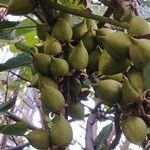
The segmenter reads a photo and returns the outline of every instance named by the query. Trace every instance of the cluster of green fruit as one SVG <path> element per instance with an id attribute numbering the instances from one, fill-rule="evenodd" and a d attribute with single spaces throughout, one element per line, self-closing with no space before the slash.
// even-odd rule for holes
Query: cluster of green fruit
<path id="1" fill-rule="evenodd" d="M 41 102 L 44 110 L 48 113 L 54 113 L 59 114 L 51 121 L 55 123 L 54 124 L 50 133 L 50 140 L 52 145 L 59 146 L 65 146 L 69 145 L 72 140 L 72 130 L 70 125 L 68 121 L 61 115 L 64 108 L 68 105 L 68 112 L 69 116 L 76 120 L 80 120 L 84 118 L 84 107 L 82 103 L 78 101 L 78 97 L 81 92 L 82 86 L 80 80 L 72 74 L 77 70 L 81 70 L 86 69 L 88 62 L 88 53 L 81 40 L 79 42 L 75 47 L 68 43 L 72 40 L 73 30 L 71 25 L 69 21 L 64 19 L 70 19 L 71 16 L 67 14 L 61 13 L 57 20 L 52 29 L 46 24 L 37 24 L 37 34 L 42 43 L 39 43 L 35 52 L 32 52 L 33 60 L 33 64 L 36 74 L 34 75 L 30 85 L 32 87 L 38 88 L 41 93 Z M 66 100 L 65 99 L 66 96 L 62 92 L 63 90 L 61 89 L 63 80 L 65 76 L 69 76 L 69 92 L 71 99 L 69 103 L 65 104 Z M 34 144 L 31 139 L 37 131 L 33 131 L 28 135 L 32 136 L 27 137 L 32 145 L 37 148 L 41 148 Z M 85 20 L 81 23 L 85 24 Z M 41 131 L 40 129 L 39 133 L 39 135 Z"/>
<path id="2" fill-rule="evenodd" d="M 69 81 L 69 93 L 71 98 L 70 103 L 67 103 L 68 107 L 68 112 L 69 116 L 76 120 L 80 120 L 84 118 L 84 107 L 82 103 L 78 99 L 79 94 L 81 93 L 82 85 L 80 81 L 74 74 L 76 70 L 83 70 L 87 68 L 88 62 L 89 57 L 88 52 L 83 43 L 85 40 L 83 38 L 83 42 L 79 38 L 83 35 L 87 35 L 84 33 L 88 33 L 87 22 L 90 22 L 92 20 L 84 20 L 80 23 L 76 25 L 72 28 L 71 16 L 68 14 L 61 13 L 53 27 L 54 28 L 50 28 L 46 23 L 41 24 L 37 24 L 37 34 L 39 38 L 42 42 L 37 45 L 37 50 L 32 53 L 34 69 L 35 69 L 37 73 L 34 76 L 31 82 L 30 86 L 35 87 L 40 89 L 41 93 L 41 102 L 44 110 L 49 113 L 54 113 L 61 114 L 61 113 L 65 106 L 65 100 L 64 96 L 61 91 L 61 83 L 65 76 L 69 76 L 70 80 Z M 55 123 L 50 134 L 52 144 L 58 146 L 66 146 L 71 142 L 72 138 L 72 131 L 68 121 L 66 120 L 60 123 L 59 126 Z M 72 38 L 80 40 L 75 46 L 75 47 L 70 44 Z M 29 137 L 29 139 L 30 143 L 35 147 L 37 147 L 31 141 Z M 62 117 L 57 118 L 57 120 L 62 119 Z M 85 27 L 85 31 L 81 30 Z M 31 134 L 36 131 L 32 131 Z"/>
<path id="3" fill-rule="evenodd" d="M 143 72 L 147 69 L 146 65 L 150 60 L 150 41 L 146 39 L 137 39 L 136 36 L 141 36 L 150 33 L 150 26 L 143 18 L 129 14 L 131 19 L 127 19 L 129 24 L 128 33 L 117 31 L 119 32 L 106 28 L 98 29 L 95 21 L 89 19 L 85 19 L 81 22 L 75 25 L 73 24 L 71 15 L 60 12 L 54 25 L 50 26 L 46 23 L 37 23 L 37 34 L 41 42 L 36 46 L 37 50 L 32 53 L 34 68 L 37 72 L 34 76 L 30 86 L 39 88 L 41 92 L 41 102 L 44 110 L 49 113 L 58 113 L 52 121 L 54 124 L 50 132 L 45 130 L 33 131 L 26 136 L 34 147 L 39 148 L 47 148 L 50 144 L 58 146 L 66 146 L 72 141 L 72 130 L 69 123 L 62 115 L 62 111 L 65 107 L 69 107 L 69 114 L 72 118 L 79 119 L 84 119 L 84 108 L 80 101 L 75 101 L 77 100 L 82 88 L 82 84 L 78 78 L 74 77 L 74 73 L 78 70 L 87 72 L 89 76 L 93 73 L 99 76 L 100 81 L 93 85 L 96 97 L 100 98 L 105 104 L 111 107 L 118 103 L 122 107 L 126 106 L 127 107 L 133 104 L 142 102 L 142 98 L 146 96 L 145 94 L 149 87 L 143 79 Z M 147 135 L 147 126 L 142 118 L 135 116 L 128 116 L 126 113 L 126 118 L 121 120 L 123 132 L 129 141 L 136 144 L 141 144 L 145 139 Z M 26 4 L 22 9 L 19 5 L 17 10 L 14 4 L 16 4 L 18 0 L 11 0 L 8 9 L 8 13 L 17 15 L 30 13 L 34 7 L 30 0 L 29 1 L 30 7 Z M 71 103 L 65 104 L 66 96 L 62 93 L 61 84 L 66 76 L 70 77 L 69 93 L 71 98 Z M 27 9 L 23 9 L 26 5 Z M 137 134 L 136 130 L 138 131 L 138 136 Z"/>
<path id="4" fill-rule="evenodd" d="M 101 29 L 97 30 L 97 35 L 98 33 L 97 39 L 99 43 L 103 48 L 103 50 L 100 55 L 99 60 L 98 74 L 100 75 L 100 79 L 99 83 L 94 84 L 93 87 L 95 91 L 95 95 L 101 99 L 105 104 L 111 107 L 118 103 L 122 108 L 127 107 L 127 108 L 134 104 L 138 103 L 142 103 L 143 98 L 145 98 L 149 87 L 143 78 L 143 72 L 146 71 L 147 65 L 150 61 L 150 40 L 142 38 L 137 40 L 136 36 L 142 36 L 150 33 L 150 27 L 147 21 L 140 17 L 132 15 L 132 17 L 129 23 L 130 23 L 129 27 L 127 31 L 128 33 L 117 31 L 119 32 L 112 31 L 109 29 L 103 29 L 103 33 Z M 132 115 L 132 113 L 128 114 L 127 115 L 125 111 L 122 117 L 122 129 L 124 134 L 129 141 L 135 144 L 140 144 L 146 139 L 147 133 L 147 126 L 144 120 L 138 116 Z M 136 129 L 139 133 L 137 135 Z"/>

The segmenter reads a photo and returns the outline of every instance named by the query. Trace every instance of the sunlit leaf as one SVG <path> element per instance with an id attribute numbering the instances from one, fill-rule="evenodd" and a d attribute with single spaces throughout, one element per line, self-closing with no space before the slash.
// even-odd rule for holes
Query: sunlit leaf
<path id="1" fill-rule="evenodd" d="M 14 124 L 6 125 L 1 125 L 0 128 L 0 133 L 8 135 L 17 135 L 15 136 L 23 135 L 28 129 L 28 127 L 26 123 L 21 121 Z"/>
<path id="2" fill-rule="evenodd" d="M 29 19 L 26 19 L 22 21 L 21 22 L 18 26 L 19 28 L 15 30 L 17 31 L 15 32 L 16 36 L 24 35 L 25 34 L 34 30 L 35 30 L 35 26 L 34 28 L 35 24 L 35 23 Z M 18 29 L 20 28 L 21 26 L 21 29 Z"/>
<path id="3" fill-rule="evenodd" d="M 0 114 L 3 114 L 4 113 L 14 106 L 17 98 L 17 95 L 14 96 L 9 100 L 3 104 L 0 105 Z"/>
<path id="4" fill-rule="evenodd" d="M 100 146 L 105 146 L 103 145 L 108 146 L 106 144 L 106 140 L 107 140 L 112 130 L 113 126 L 113 124 L 111 123 L 109 124 L 102 129 L 95 140 L 94 146 L 95 144 L 95 150 L 100 150 Z"/>
<path id="5" fill-rule="evenodd" d="M 0 64 L 0 72 L 9 70 L 14 69 L 21 67 L 30 65 L 31 63 L 32 65 L 32 58 L 29 54 L 23 53 L 21 54 L 20 54 L 15 57 L 11 58 L 3 64 Z"/>
<path id="6" fill-rule="evenodd" d="M 32 46 L 38 43 L 38 39 L 37 36 L 36 31 L 31 31 L 33 32 L 27 32 L 29 33 L 25 34 L 26 45 L 31 46 Z"/>

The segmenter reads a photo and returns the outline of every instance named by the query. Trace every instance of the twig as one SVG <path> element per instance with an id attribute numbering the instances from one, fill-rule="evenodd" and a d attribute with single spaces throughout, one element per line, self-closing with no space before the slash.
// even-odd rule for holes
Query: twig
<path id="1" fill-rule="evenodd" d="M 12 148 L 4 149 L 7 150 L 22 150 L 24 148 L 29 146 L 31 144 L 28 142 L 23 144 L 22 144 Z"/>
<path id="2" fill-rule="evenodd" d="M 13 137 L 15 136 L 10 136 L 9 139 L 12 140 L 15 144 L 17 147 L 18 143 L 15 141 L 17 140 Z"/>
<path id="3" fill-rule="evenodd" d="M 28 15 L 24 16 L 26 17 L 36 24 L 38 24 L 38 22 L 34 19 Z"/>
<path id="4" fill-rule="evenodd" d="M 45 16 L 45 18 L 48 24 L 50 25 L 54 24 L 55 19 L 53 10 L 50 11 L 47 4 L 48 3 L 47 0 L 37 0 Z"/>
<path id="5" fill-rule="evenodd" d="M 76 121 L 76 119 L 73 119 L 73 118 L 67 121 L 71 122 L 70 123 L 74 121 Z M 88 113 L 89 114 L 85 114 L 84 117 L 85 119 L 85 117 L 89 117 L 90 114 Z"/>
<path id="6" fill-rule="evenodd" d="M 86 128 L 85 143 L 85 150 L 94 150 L 93 134 L 93 126 L 97 117 L 98 110 L 101 105 L 101 103 L 98 103 L 95 107 L 92 112 L 89 116 L 87 122 Z"/>
<path id="7" fill-rule="evenodd" d="M 12 113 L 13 112 L 7 112 L 6 111 L 5 116 L 17 122 L 22 121 L 26 123 L 27 123 L 29 129 L 34 130 L 39 129 L 39 128 L 35 126 L 21 118 L 20 118 Z"/>
<path id="8" fill-rule="evenodd" d="M 0 8 L 7 8 L 7 5 L 0 3 Z"/>
<path id="9" fill-rule="evenodd" d="M 92 112 L 88 118 L 86 128 L 85 143 L 85 150 L 94 150 L 93 135 L 93 125 L 95 121 L 97 114 L 93 113 Z"/>
<path id="10" fill-rule="evenodd" d="M 20 27 L 22 26 L 18 27 L 7 28 L 0 30 L 3 31 L 9 31 L 17 29 L 23 29 L 32 28 L 36 28 L 36 26 L 34 25 L 30 25 L 32 26 L 24 26 Z"/>
<path id="11" fill-rule="evenodd" d="M 5 149 L 6 144 L 8 136 L 7 135 L 3 135 L 2 139 L 1 142 L 2 140 L 1 145 L 1 149 Z"/>
<path id="12" fill-rule="evenodd" d="M 70 90 L 70 78 L 71 77 L 68 76 L 64 77 L 64 78 L 61 85 L 62 85 L 62 91 L 65 98 L 65 101 L 66 105 L 70 105 L 70 92 L 69 94 Z M 64 112 L 65 119 L 68 119 L 68 115 L 69 111 L 68 113 L 68 107 L 65 107 L 65 114 Z"/>
<path id="13" fill-rule="evenodd" d="M 108 17 L 108 18 L 112 15 L 114 8 L 112 7 L 108 7 L 103 16 Z M 99 22 L 98 25 L 99 28 L 103 27 L 105 24 L 105 22 Z"/>
<path id="14" fill-rule="evenodd" d="M 9 82 L 8 84 L 9 80 L 9 72 L 7 74 L 6 85 L 5 98 L 4 100 L 6 103 L 7 99 L 8 92 L 8 88 Z"/>
<path id="15" fill-rule="evenodd" d="M 25 81 L 29 82 L 29 80 L 19 75 L 12 71 L 10 71 L 10 73 Z"/>
<path id="16" fill-rule="evenodd" d="M 118 26 L 122 28 L 128 28 L 129 26 L 129 24 L 124 22 L 118 22 L 117 20 L 111 19 L 107 17 L 97 15 L 93 14 L 91 14 L 91 13 L 76 9 L 65 6 L 57 3 L 51 2 L 49 2 L 48 5 L 49 8 L 52 9 L 59 10 L 63 12 L 69 13 L 74 15 L 78 15 L 78 16 L 91 19 L 99 21 L 108 23 L 113 25 Z"/>
<path id="17" fill-rule="evenodd" d="M 112 150 L 110 149 L 115 149 L 115 148 L 118 144 L 120 140 L 122 132 L 120 125 L 120 118 L 121 114 L 120 109 L 119 111 L 117 107 L 116 109 L 117 109 L 115 113 L 115 120 L 114 118 L 115 126 L 115 138 L 112 142 L 109 149 Z"/>
<path id="18" fill-rule="evenodd" d="M 35 9 L 34 14 L 42 23 L 46 22 L 46 21 L 40 13 L 36 10 Z"/>

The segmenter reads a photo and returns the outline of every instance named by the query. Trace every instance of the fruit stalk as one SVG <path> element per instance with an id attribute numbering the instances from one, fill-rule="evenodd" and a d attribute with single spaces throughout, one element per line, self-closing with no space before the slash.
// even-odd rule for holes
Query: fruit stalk
<path id="1" fill-rule="evenodd" d="M 91 19 L 99 21 L 104 22 L 117 26 L 119 26 L 119 27 L 128 29 L 129 25 L 128 23 L 123 22 L 121 23 L 115 20 L 111 19 L 107 17 L 97 15 L 93 14 L 91 14 L 88 12 L 82 11 L 77 9 L 71 8 L 68 7 L 57 3 L 52 2 L 48 2 L 48 7 L 51 9 L 59 10 L 63 12 L 68 13 L 75 15 L 81 16 L 82 17 Z"/>

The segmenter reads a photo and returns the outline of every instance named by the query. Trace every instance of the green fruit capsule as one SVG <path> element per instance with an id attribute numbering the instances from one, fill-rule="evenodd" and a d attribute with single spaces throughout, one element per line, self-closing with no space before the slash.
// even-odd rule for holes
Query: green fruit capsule
<path id="1" fill-rule="evenodd" d="M 87 51 L 85 47 L 86 46 L 84 46 L 82 41 L 79 42 L 79 43 L 73 50 L 70 54 L 68 60 L 69 65 L 71 69 L 85 69 L 87 67 L 89 59 L 89 56 Z"/>
<path id="2" fill-rule="evenodd" d="M 88 52 L 89 52 L 93 51 L 96 47 L 97 45 L 95 37 L 95 31 L 92 29 L 89 30 L 83 35 L 81 39 L 84 45 Z"/>
<path id="3" fill-rule="evenodd" d="M 133 63 L 135 67 L 136 68 L 142 71 L 147 62 L 150 60 L 150 40 L 144 39 L 140 39 L 130 38 L 132 44 L 131 44 L 129 48 L 129 52 L 130 58 Z"/>
<path id="4" fill-rule="evenodd" d="M 71 127 L 68 121 L 62 116 L 60 116 L 56 115 L 52 121 L 54 125 L 53 125 L 50 136 L 51 136 L 51 140 L 54 145 L 59 146 L 67 146 L 71 143 L 73 136 L 73 132 Z"/>
<path id="5" fill-rule="evenodd" d="M 30 12 L 34 10 L 34 5 L 32 1 L 33 0 L 20 0 L 22 1 L 18 0 L 10 0 L 8 4 L 7 10 L 7 14 L 16 15 L 26 15 L 30 13 Z"/>
<path id="6" fill-rule="evenodd" d="M 73 27 L 73 38 L 76 39 L 81 39 L 82 35 L 86 33 L 88 31 L 86 23 L 86 20 L 83 20 L 81 23 L 77 24 Z"/>
<path id="7" fill-rule="evenodd" d="M 83 104 L 79 102 L 80 103 L 71 103 L 69 109 L 69 116 L 73 118 L 74 119 L 79 120 L 83 120 L 84 118 L 84 105 Z"/>
<path id="8" fill-rule="evenodd" d="M 106 79 L 112 79 L 117 81 L 121 83 L 123 82 L 123 74 L 121 73 L 117 73 L 119 74 L 108 75 L 103 77 L 102 75 L 101 79 L 105 78 Z"/>
<path id="9" fill-rule="evenodd" d="M 71 14 L 66 13 L 62 12 L 59 12 L 59 17 L 63 19 L 71 25 L 71 28 L 73 26 L 73 22 Z"/>
<path id="10" fill-rule="evenodd" d="M 44 75 L 49 75 L 50 73 L 50 66 L 49 68 L 51 61 L 51 57 L 49 55 L 41 53 L 32 53 L 33 55 L 33 61 L 34 67 L 36 70 L 38 72 Z"/>
<path id="11" fill-rule="evenodd" d="M 91 19 L 86 19 L 86 21 L 87 29 L 90 30 L 91 28 L 95 30 L 99 28 L 98 27 L 96 21 Z"/>
<path id="12" fill-rule="evenodd" d="M 52 30 L 52 36 L 58 40 L 59 41 L 63 42 L 67 41 L 71 41 L 73 34 L 72 28 L 70 24 L 63 19 L 62 18 L 58 18 L 58 19 L 55 24 Z"/>
<path id="13" fill-rule="evenodd" d="M 143 93 L 145 89 L 144 82 L 142 74 L 142 72 L 132 67 L 131 67 L 127 73 L 127 76 L 130 83 L 135 90 L 140 93 Z"/>
<path id="14" fill-rule="evenodd" d="M 67 44 L 64 51 L 65 51 L 65 57 L 67 61 L 68 61 L 70 53 L 74 50 L 75 47 L 69 43 L 67 43 Z"/>
<path id="15" fill-rule="evenodd" d="M 66 60 L 61 58 L 56 58 L 52 57 L 50 67 L 50 71 L 53 76 L 64 76 L 68 74 L 69 72 L 69 66 Z"/>
<path id="16" fill-rule="evenodd" d="M 104 47 L 110 55 L 116 59 L 121 60 L 129 57 L 129 47 L 131 44 L 131 43 L 130 39 L 126 33 L 122 32 L 118 32 L 120 31 L 113 33 L 112 33 L 102 37 L 99 37 L 102 42 Z"/>
<path id="17" fill-rule="evenodd" d="M 44 76 L 40 74 L 39 75 L 38 86 L 40 90 L 42 88 L 43 84 L 49 86 L 51 86 L 57 89 L 59 89 L 58 83 L 53 79 L 49 78 L 51 77 Z"/>
<path id="18" fill-rule="evenodd" d="M 130 23 L 128 30 L 128 33 L 133 36 L 137 35 L 141 35 L 148 34 L 150 33 L 150 26 L 148 22 L 143 18 L 138 16 L 135 16 L 133 15 L 131 20 Z"/>
<path id="19" fill-rule="evenodd" d="M 48 85 L 43 84 L 41 90 L 41 98 L 42 104 L 46 109 L 49 112 L 55 112 L 55 113 L 61 110 L 65 105 L 65 100 L 63 94 L 57 89 L 51 86 L 46 86 Z"/>
<path id="20" fill-rule="evenodd" d="M 35 130 L 24 136 L 29 140 L 29 143 L 34 147 L 38 149 L 48 149 L 48 148 L 50 145 L 50 132 L 46 130 L 42 129 L 37 129 L 39 130 Z"/>
<path id="21" fill-rule="evenodd" d="M 148 129 L 147 131 L 147 126 L 143 119 L 135 116 L 130 116 L 126 118 L 127 119 L 122 120 L 122 129 L 125 136 L 130 142 L 134 144 L 141 145 L 144 141 L 146 139 L 147 133 Z"/>
<path id="22" fill-rule="evenodd" d="M 120 61 L 122 60 L 118 60 L 114 59 L 115 58 L 110 55 L 109 54 L 106 50 L 103 50 L 103 51 L 99 57 L 99 63 L 98 68 L 100 76 L 101 75 L 111 75 L 119 73 L 125 71 L 130 65 L 129 61 L 128 59 L 124 60 Z"/>
<path id="23" fill-rule="evenodd" d="M 127 78 L 124 76 L 124 79 L 122 91 L 122 99 L 124 104 L 131 104 L 137 102 L 138 102 L 139 94 L 132 86 Z"/>
<path id="24" fill-rule="evenodd" d="M 91 71 L 97 71 L 98 70 L 99 60 L 101 53 L 100 49 L 98 48 L 97 48 L 89 54 L 89 59 L 87 68 Z"/>
<path id="25" fill-rule="evenodd" d="M 80 80 L 76 78 L 71 78 L 70 81 L 70 94 L 72 98 L 77 98 L 79 95 L 81 91 L 81 85 L 82 87 Z"/>
<path id="26" fill-rule="evenodd" d="M 105 104 L 106 104 L 110 106 L 111 106 L 115 104 L 121 100 L 122 86 L 123 85 L 119 82 L 111 79 L 108 79 L 100 81 L 98 84 L 93 85 L 93 87 L 95 91 L 95 95 L 103 100 Z"/>
<path id="27" fill-rule="evenodd" d="M 58 41 L 53 37 L 48 34 L 46 36 L 46 40 L 44 44 L 44 52 L 49 55 L 56 55 L 62 52 L 62 47 L 59 41 Z"/>

